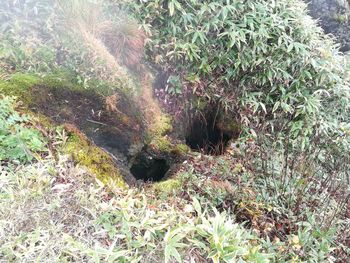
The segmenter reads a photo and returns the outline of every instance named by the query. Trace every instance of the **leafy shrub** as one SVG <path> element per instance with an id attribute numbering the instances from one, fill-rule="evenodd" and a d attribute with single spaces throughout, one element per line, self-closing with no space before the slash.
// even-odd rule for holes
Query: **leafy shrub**
<path id="1" fill-rule="evenodd" d="M 17 161 L 26 162 L 31 161 L 34 157 L 34 153 L 36 152 L 45 150 L 45 143 L 40 133 L 35 129 L 27 127 L 26 126 L 30 120 L 28 116 L 20 115 L 15 109 L 15 99 L 11 97 L 4 97 L 0 99 L 0 161 Z"/>
<path id="2" fill-rule="evenodd" d="M 293 182 L 284 181 L 277 172 L 272 180 L 264 174 L 253 174 L 234 159 L 224 157 L 220 160 L 208 160 L 198 161 L 192 166 L 191 164 L 187 167 L 188 171 L 180 175 L 182 186 L 175 195 L 180 196 L 195 196 L 203 204 L 216 205 L 217 209 L 226 211 L 240 222 L 245 222 L 245 226 L 250 228 L 260 239 L 263 251 L 272 255 L 273 262 L 325 262 L 329 257 L 333 260 L 338 259 L 341 263 L 342 257 L 346 259 L 346 253 L 342 255 L 333 255 L 335 249 L 343 245 L 337 241 L 344 235 L 339 231 L 343 228 L 338 225 L 349 227 L 349 221 L 342 220 L 343 212 L 339 207 L 343 201 L 336 199 L 328 189 L 311 194 L 305 188 L 305 184 L 301 183 L 301 178 L 292 178 Z M 199 164 L 211 162 L 210 168 Z M 224 222 L 220 226 L 224 229 Z"/>
<path id="3" fill-rule="evenodd" d="M 195 198 L 191 204 L 187 204 L 185 210 L 181 212 L 172 207 L 164 206 L 163 208 L 155 210 L 148 208 L 149 204 L 145 196 L 137 198 L 130 195 L 126 197 L 118 200 L 116 209 L 102 214 L 98 219 L 96 227 L 99 232 L 101 227 L 107 232 L 110 239 L 114 240 L 118 239 L 119 246 L 114 250 L 110 251 L 110 257 L 104 258 L 107 260 L 114 260 L 138 262 L 141 258 L 145 262 L 149 262 L 152 260 L 170 262 L 182 262 L 185 258 L 194 260 L 200 255 L 204 258 L 209 258 L 216 262 L 230 262 L 244 260 L 243 262 L 268 262 L 268 256 L 261 252 L 260 247 L 252 244 L 256 238 L 237 224 L 224 213 L 215 212 L 213 216 L 202 210 L 201 205 Z M 194 217 L 191 220 L 191 213 Z"/>
<path id="4" fill-rule="evenodd" d="M 136 3 L 132 2 L 127 6 L 131 14 L 137 18 L 150 39 L 147 46 L 147 55 L 154 65 L 172 76 L 178 76 L 186 94 L 193 94 L 198 97 L 218 102 L 222 110 L 228 112 L 242 122 L 244 131 L 238 144 L 240 153 L 254 175 L 253 189 L 259 190 L 260 194 L 252 197 L 251 202 L 242 204 L 249 209 L 252 204 L 262 201 L 275 207 L 295 223 L 305 221 L 306 212 L 314 213 L 317 222 L 323 222 L 322 227 L 328 229 L 337 228 L 345 210 L 341 208 L 349 201 L 349 182 L 347 174 L 349 161 L 348 153 L 350 149 L 349 117 L 350 95 L 348 65 L 346 58 L 339 51 L 332 38 L 326 35 L 307 14 L 306 5 L 300 0 L 265 1 L 261 0 L 233 1 L 197 1 L 158 0 L 140 1 Z M 227 191 L 205 188 L 202 183 L 196 189 L 214 205 L 224 199 L 227 203 L 234 200 Z M 207 177 L 215 176 L 215 171 L 206 171 Z M 322 250 L 322 245 L 316 246 L 317 253 Z M 304 253 L 313 254 L 309 249 Z M 227 173 L 222 171 L 221 176 Z"/>
<path id="5" fill-rule="evenodd" d="M 338 129 L 334 122 L 343 122 L 349 105 L 349 89 L 343 77 L 345 68 L 343 58 L 330 38 L 326 36 L 306 12 L 306 5 L 298 0 L 266 1 L 262 0 L 234 1 L 203 1 L 151 0 L 128 4 L 130 13 L 136 16 L 150 37 L 147 47 L 149 59 L 158 67 L 181 77 L 183 86 L 200 96 L 219 101 L 223 108 L 241 116 L 243 121 L 250 127 L 270 132 L 283 131 L 292 139 L 296 139 L 299 145 L 306 146 L 309 138 L 315 135 L 314 129 L 318 126 L 318 132 L 328 134 Z"/>

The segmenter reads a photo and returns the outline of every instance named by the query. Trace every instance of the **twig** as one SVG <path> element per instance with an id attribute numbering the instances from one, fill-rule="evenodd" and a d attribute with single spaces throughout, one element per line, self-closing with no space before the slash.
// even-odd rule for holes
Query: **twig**
<path id="1" fill-rule="evenodd" d="M 103 123 L 88 119 L 86 119 L 86 121 L 96 124 L 102 125 L 105 126 L 109 126 L 107 124 Z"/>

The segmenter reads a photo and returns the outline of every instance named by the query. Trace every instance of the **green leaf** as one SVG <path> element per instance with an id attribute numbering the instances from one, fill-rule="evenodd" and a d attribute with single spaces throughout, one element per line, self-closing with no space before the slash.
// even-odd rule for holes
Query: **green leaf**
<path id="1" fill-rule="evenodd" d="M 192 199 L 192 203 L 194 207 L 196 212 L 197 212 L 198 215 L 201 215 L 202 214 L 201 205 L 198 200 L 194 197 Z"/>

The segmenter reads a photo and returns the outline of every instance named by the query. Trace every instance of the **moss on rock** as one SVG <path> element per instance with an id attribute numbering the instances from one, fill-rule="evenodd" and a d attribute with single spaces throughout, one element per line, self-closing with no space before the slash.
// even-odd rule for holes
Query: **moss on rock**
<path id="1" fill-rule="evenodd" d="M 164 136 L 162 137 L 157 137 L 153 138 L 149 145 L 150 146 L 152 150 L 159 152 L 164 152 L 169 153 L 173 149 L 173 145 L 171 142 L 170 138 L 166 137 L 168 136 Z"/>
<path id="2" fill-rule="evenodd" d="M 173 179 L 169 179 L 169 180 L 153 184 L 152 187 L 152 188 L 157 196 L 159 196 L 165 198 L 171 195 L 173 195 L 180 191 L 181 189 L 182 183 L 179 178 L 175 178 Z"/>
<path id="3" fill-rule="evenodd" d="M 72 76 L 67 73 L 62 71 L 54 73 L 41 77 L 35 74 L 25 73 L 16 73 L 12 75 L 10 79 L 6 80 L 0 80 L 0 92 L 5 95 L 14 96 L 18 97 L 23 102 L 26 104 L 30 104 L 33 98 L 35 98 L 36 94 L 32 94 L 31 89 L 32 87 L 40 85 L 44 88 L 54 88 L 63 87 L 71 89 L 84 89 L 78 85 L 74 85 L 74 81 Z"/>
<path id="4" fill-rule="evenodd" d="M 177 155 L 185 155 L 187 154 L 191 151 L 190 147 L 185 144 L 177 144 L 173 149 L 173 153 Z"/>
<path id="5" fill-rule="evenodd" d="M 184 145 L 180 146 L 174 142 L 168 134 L 173 131 L 172 121 L 170 116 L 164 114 L 158 117 L 160 118 L 154 122 L 152 126 L 148 131 L 148 136 L 149 140 L 148 143 L 151 149 L 156 152 L 162 152 L 166 154 L 171 154 L 169 153 L 178 154 L 183 154 L 187 153 L 186 147 Z"/>
<path id="6" fill-rule="evenodd" d="M 170 116 L 165 114 L 161 114 L 163 115 L 156 116 L 154 121 L 151 125 L 149 129 L 149 135 L 151 138 L 156 137 L 160 137 L 165 135 L 173 130 L 172 124 L 172 120 Z"/>
<path id="7" fill-rule="evenodd" d="M 91 173 L 95 174 L 98 179 L 105 184 L 110 184 L 112 179 L 114 186 L 122 188 L 126 188 L 127 186 L 120 172 L 116 167 L 112 159 L 108 154 L 98 147 L 92 144 L 85 136 L 80 133 L 74 132 L 71 131 L 71 135 L 69 139 L 63 148 L 63 152 L 72 156 L 77 163 L 87 168 Z"/>
<path id="8" fill-rule="evenodd" d="M 87 92 L 83 87 L 75 84 L 71 76 L 65 72 L 58 72 L 58 73 L 48 75 L 44 77 L 40 77 L 32 74 L 23 74 L 19 73 L 13 74 L 9 80 L 0 80 L 0 93 L 11 96 L 15 96 L 23 102 L 22 111 L 36 117 L 38 124 L 45 129 L 53 129 L 57 124 L 49 117 L 44 114 L 49 113 L 44 110 L 42 111 L 33 112 L 32 107 L 36 108 L 41 107 L 38 102 L 42 100 L 47 103 L 49 103 L 43 96 L 50 94 L 50 90 L 62 88 L 62 89 L 80 92 Z M 125 188 L 126 184 L 120 172 L 111 157 L 101 149 L 90 142 L 80 130 L 72 125 L 70 125 L 67 130 L 71 133 L 68 141 L 62 150 L 63 153 L 71 155 L 77 163 L 84 166 L 101 181 L 106 184 L 112 180 L 115 186 Z M 38 90 L 46 90 L 38 95 Z M 75 115 L 70 110 L 67 114 Z M 66 111 L 62 107 L 61 111 Z"/>

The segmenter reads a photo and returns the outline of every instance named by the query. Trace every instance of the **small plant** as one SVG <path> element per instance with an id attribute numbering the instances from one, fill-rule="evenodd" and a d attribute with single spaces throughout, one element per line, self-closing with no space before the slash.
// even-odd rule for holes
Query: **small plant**
<path id="1" fill-rule="evenodd" d="M 167 82 L 166 89 L 167 92 L 172 95 L 181 95 L 182 93 L 182 86 L 180 78 L 177 76 L 170 76 Z"/>
<path id="2" fill-rule="evenodd" d="M 30 120 L 29 116 L 21 115 L 15 110 L 16 102 L 13 97 L 2 97 L 0 100 L 0 161 L 14 161 L 27 162 L 35 158 L 35 152 L 45 151 L 45 143 L 43 138 L 37 130 L 26 126 Z"/>
<path id="3" fill-rule="evenodd" d="M 233 223 L 232 219 L 227 218 L 225 214 L 221 214 L 214 209 L 215 216 L 211 217 L 206 217 L 202 215 L 201 216 L 202 223 L 197 226 L 197 232 L 206 240 L 202 245 L 208 249 L 208 258 L 212 259 L 214 263 L 225 262 L 239 262 L 240 259 L 244 259 L 250 262 L 258 262 L 260 263 L 269 262 L 267 255 L 259 252 L 260 248 L 258 247 L 250 246 L 249 243 L 253 238 L 248 232 L 244 230 L 237 224 Z"/>

